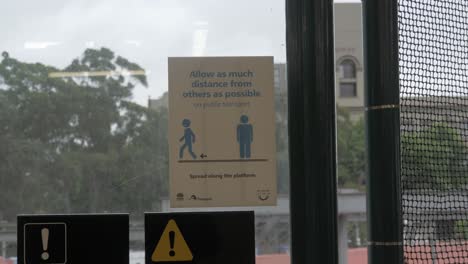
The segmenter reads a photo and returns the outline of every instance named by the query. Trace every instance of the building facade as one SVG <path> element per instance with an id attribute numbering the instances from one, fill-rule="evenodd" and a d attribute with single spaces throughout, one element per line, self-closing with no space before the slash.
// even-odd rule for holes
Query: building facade
<path id="1" fill-rule="evenodd" d="M 362 8 L 360 3 L 337 3 L 335 6 L 335 59 L 336 63 L 335 70 L 336 70 L 335 77 L 336 101 L 338 106 L 344 108 L 350 112 L 353 117 L 359 117 L 363 115 L 364 107 L 364 78 L 363 55 L 362 13 Z"/>

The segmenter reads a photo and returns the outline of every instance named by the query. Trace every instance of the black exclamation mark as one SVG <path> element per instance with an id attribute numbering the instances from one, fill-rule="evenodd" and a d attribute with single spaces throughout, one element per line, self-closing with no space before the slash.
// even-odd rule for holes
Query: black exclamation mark
<path id="1" fill-rule="evenodd" d="M 170 250 L 169 254 L 171 257 L 175 256 L 174 246 L 175 238 L 175 233 L 174 231 L 170 231 L 169 234 L 170 246 L 171 250 Z"/>
<path id="2" fill-rule="evenodd" d="M 42 243 L 43 251 L 45 251 L 41 254 L 41 258 L 44 260 L 48 260 L 49 259 L 49 255 L 47 251 L 48 249 L 49 233 L 49 229 L 47 228 L 43 228 L 41 231 Z"/>

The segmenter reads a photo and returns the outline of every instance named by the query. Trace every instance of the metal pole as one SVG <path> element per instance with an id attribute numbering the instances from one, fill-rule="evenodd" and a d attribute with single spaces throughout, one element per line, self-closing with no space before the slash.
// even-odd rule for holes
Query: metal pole
<path id="1" fill-rule="evenodd" d="M 7 242 L 5 241 L 1 241 L 1 247 L 2 249 L 0 257 L 1 256 L 3 256 L 5 259 L 7 256 Z M 1 231 L 5 231 L 7 230 L 6 225 L 6 221 L 4 221 L 0 220 L 0 233 Z"/>
<path id="2" fill-rule="evenodd" d="M 360 228 L 360 226 L 361 222 L 355 222 L 354 225 L 354 231 L 356 239 L 356 246 L 359 247 L 361 246 Z"/>
<path id="3" fill-rule="evenodd" d="M 2 255 L 5 259 L 7 256 L 7 242 L 3 241 L 2 244 L 2 254 L 1 257 Z"/>
<path id="4" fill-rule="evenodd" d="M 399 105 L 399 84 L 397 0 L 363 0 L 364 26 L 365 76 L 366 98 L 365 102 L 366 110 L 366 124 L 368 167 L 368 180 L 367 185 L 368 193 L 367 206 L 369 233 L 369 264 L 403 263 L 402 211 L 400 185 L 400 128 Z"/>
<path id="5" fill-rule="evenodd" d="M 334 66 L 334 49 L 333 0 L 286 0 L 287 48 L 288 72 L 289 143 L 290 163 L 290 189 L 292 264 L 299 264 L 324 263 L 331 264 L 338 264 L 336 177 L 336 152 Z"/>
<path id="6" fill-rule="evenodd" d="M 438 260 L 438 256 L 436 246 L 436 241 L 435 234 L 431 234 L 429 241 L 431 249 L 431 256 L 432 264 L 437 264 Z"/>

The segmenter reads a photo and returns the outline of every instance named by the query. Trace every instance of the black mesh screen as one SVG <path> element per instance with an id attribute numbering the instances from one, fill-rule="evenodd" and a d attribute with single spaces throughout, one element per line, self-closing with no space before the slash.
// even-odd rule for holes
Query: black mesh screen
<path id="1" fill-rule="evenodd" d="M 404 243 L 405 263 L 468 263 L 468 1 L 464 0 L 398 0 L 401 115 L 401 147 L 402 171 L 401 175 L 404 230 Z"/>

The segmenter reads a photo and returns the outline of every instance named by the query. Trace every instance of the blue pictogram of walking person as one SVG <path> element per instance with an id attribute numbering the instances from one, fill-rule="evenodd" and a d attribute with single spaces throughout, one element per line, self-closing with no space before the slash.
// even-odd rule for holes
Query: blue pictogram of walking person
<path id="1" fill-rule="evenodd" d="M 196 156 L 192 149 L 192 144 L 195 143 L 195 135 L 190 127 L 191 121 L 188 119 L 184 119 L 182 122 L 183 127 L 185 128 L 184 131 L 184 135 L 180 138 L 179 142 L 184 142 L 184 143 L 180 148 L 179 154 L 179 158 L 182 159 L 184 155 L 184 152 L 185 148 L 188 148 L 188 151 L 190 155 L 191 155 L 193 159 L 196 159 Z"/>
<path id="2" fill-rule="evenodd" d="M 251 156 L 251 145 L 253 141 L 253 127 L 252 125 L 248 123 L 249 119 L 247 115 L 242 115 L 240 118 L 240 124 L 238 124 L 237 129 L 237 142 L 239 143 L 240 151 L 240 158 L 243 159 L 249 159 Z"/>

